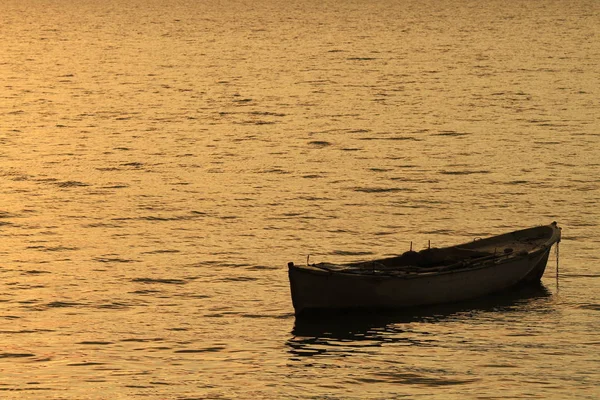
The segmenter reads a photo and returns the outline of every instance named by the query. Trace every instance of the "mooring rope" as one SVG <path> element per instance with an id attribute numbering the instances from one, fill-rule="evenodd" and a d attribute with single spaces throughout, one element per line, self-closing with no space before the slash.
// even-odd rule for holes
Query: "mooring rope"
<path id="1" fill-rule="evenodd" d="M 559 240 L 556 244 L 556 284 L 557 290 L 558 292 L 559 282 L 559 245 L 560 241 Z"/>

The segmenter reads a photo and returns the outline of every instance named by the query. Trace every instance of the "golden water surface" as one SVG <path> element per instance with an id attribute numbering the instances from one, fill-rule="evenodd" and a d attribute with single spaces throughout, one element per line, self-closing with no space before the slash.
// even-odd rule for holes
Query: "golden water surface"
<path id="1" fill-rule="evenodd" d="M 595 0 L 423 0 L 308 1 L 2 0 L 0 14 L 0 398 L 92 399 L 309 398 L 330 399 L 599 398 L 600 368 L 600 206 L 600 39 L 600 3 Z M 558 282 L 554 253 L 541 287 L 466 304 L 425 310 L 296 321 L 290 299 L 286 266 L 287 261 L 345 262 L 401 253 L 410 247 L 443 246 L 556 220 L 563 228 Z"/>

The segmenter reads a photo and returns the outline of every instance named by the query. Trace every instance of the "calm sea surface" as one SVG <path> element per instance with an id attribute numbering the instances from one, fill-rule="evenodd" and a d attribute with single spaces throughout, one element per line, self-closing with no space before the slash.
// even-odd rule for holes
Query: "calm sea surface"
<path id="1" fill-rule="evenodd" d="M 414 0 L 316 1 L 2 0 L 0 10 L 0 398 L 15 399 L 380 399 L 403 398 L 446 399 L 596 399 L 600 397 L 600 7 L 598 0 Z M 419 310 L 296 321 L 289 294 L 286 262 L 352 261 L 401 253 L 410 247 L 443 246 L 555 220 L 563 227 L 558 282 L 554 252 L 541 286 L 470 303 Z"/>

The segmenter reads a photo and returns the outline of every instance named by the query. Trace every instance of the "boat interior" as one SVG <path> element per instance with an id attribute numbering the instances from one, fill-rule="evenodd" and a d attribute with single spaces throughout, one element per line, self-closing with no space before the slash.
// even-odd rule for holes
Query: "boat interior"
<path id="1" fill-rule="evenodd" d="M 553 229 L 548 226 L 532 228 L 474 241 L 460 245 L 443 248 L 428 248 L 417 252 L 411 250 L 397 256 L 370 261 L 352 263 L 343 265 L 345 270 L 368 271 L 413 270 L 423 272 L 444 269 L 464 268 L 479 262 L 506 257 L 522 256 L 546 243 L 552 237 Z M 318 264 L 314 266 L 323 268 L 332 267 L 327 264 Z"/>

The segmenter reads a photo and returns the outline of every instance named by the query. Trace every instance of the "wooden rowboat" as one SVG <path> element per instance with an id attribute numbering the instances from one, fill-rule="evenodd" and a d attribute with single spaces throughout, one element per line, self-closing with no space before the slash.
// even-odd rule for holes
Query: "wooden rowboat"
<path id="1" fill-rule="evenodd" d="M 363 262 L 340 264 L 321 263 L 302 266 L 288 263 L 292 300 L 296 315 L 312 310 L 399 308 L 463 301 L 508 289 L 521 284 L 539 282 L 545 270 L 552 245 L 561 240 L 561 228 L 554 222 L 549 225 L 520 230 L 445 248 L 430 248 L 419 252 L 409 251 L 399 256 Z"/>

